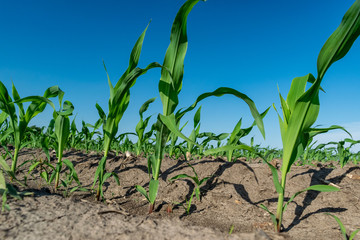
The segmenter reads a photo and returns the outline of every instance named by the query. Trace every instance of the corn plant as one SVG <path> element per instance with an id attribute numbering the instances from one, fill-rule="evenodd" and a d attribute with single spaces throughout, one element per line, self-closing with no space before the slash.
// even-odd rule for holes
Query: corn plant
<path id="1" fill-rule="evenodd" d="M 149 171 L 152 175 L 149 186 L 149 193 L 143 196 L 154 196 L 151 198 L 149 212 L 153 211 L 158 189 L 158 180 L 160 173 L 161 163 L 164 155 L 164 151 L 166 144 L 169 139 L 170 130 L 186 141 L 192 141 L 181 133 L 178 128 L 180 121 L 184 114 L 196 108 L 197 104 L 204 99 L 211 96 L 222 96 L 226 94 L 231 94 L 245 101 L 248 105 L 257 125 L 264 136 L 263 123 L 254 103 L 248 96 L 231 88 L 221 87 L 212 92 L 201 94 L 191 106 L 183 110 L 179 110 L 175 113 L 177 107 L 179 102 L 178 96 L 181 90 L 184 70 L 184 59 L 186 54 L 188 42 L 187 41 L 187 17 L 191 10 L 200 0 L 188 0 L 180 8 L 172 26 L 170 38 L 170 43 L 165 55 L 159 86 L 160 97 L 163 105 L 163 114 L 159 114 L 156 126 L 157 131 L 156 135 L 155 154 L 148 158 L 148 163 Z M 140 185 L 135 187 L 143 194 L 145 191 Z"/>
<path id="2" fill-rule="evenodd" d="M 98 185 L 96 199 L 100 201 L 100 196 L 103 197 L 103 189 L 102 187 L 105 182 L 110 176 L 114 176 L 118 184 L 119 184 L 117 175 L 114 172 L 110 173 L 105 172 L 106 161 L 111 144 L 117 133 L 119 123 L 129 104 L 130 98 L 130 89 L 135 83 L 138 77 L 145 73 L 150 69 L 157 67 L 162 67 L 157 63 L 151 63 L 144 69 L 139 68 L 137 67 L 139 60 L 143 42 L 147 28 L 145 29 L 138 39 L 131 53 L 128 68 L 113 87 L 104 63 L 104 67 L 107 75 L 110 92 L 110 96 L 108 106 L 108 114 L 106 115 L 103 109 L 97 104 L 96 105 L 99 115 L 102 120 L 103 134 L 104 139 L 103 148 L 104 153 L 103 157 L 100 161 L 94 177 L 94 187 L 98 180 Z"/>
<path id="3" fill-rule="evenodd" d="M 338 217 L 329 213 L 324 213 L 334 218 L 338 224 L 340 228 L 340 230 L 344 239 L 345 240 L 353 240 L 356 235 L 360 230 L 360 228 L 357 229 L 348 235 L 345 227 L 341 221 Z"/>
<path id="4" fill-rule="evenodd" d="M 187 162 L 188 166 L 191 167 L 192 170 L 194 174 L 194 176 L 190 176 L 186 174 L 180 174 L 175 176 L 169 180 L 171 182 L 176 181 L 174 180 L 188 178 L 194 181 L 195 185 L 195 187 L 193 191 L 190 196 L 189 200 L 186 199 L 186 202 L 187 206 L 183 208 L 185 208 L 187 214 L 191 213 L 190 212 L 191 205 L 194 195 L 195 195 L 198 201 L 201 201 L 201 195 L 200 188 L 203 183 L 208 180 L 211 176 L 206 177 L 202 179 L 199 179 L 198 175 L 194 168 L 191 164 Z"/>
<path id="5" fill-rule="evenodd" d="M 70 121 L 69 116 L 72 115 L 74 108 L 73 104 L 69 101 L 65 101 L 63 105 L 62 104 L 62 96 L 59 96 L 60 107 L 60 111 L 54 112 L 56 145 L 57 146 L 56 150 L 56 154 L 58 159 L 54 173 L 55 177 L 55 188 L 54 186 L 55 192 L 59 184 L 60 177 L 60 173 L 62 169 L 63 159 L 63 152 L 68 142 L 68 140 L 70 133 Z"/>
<path id="6" fill-rule="evenodd" d="M 342 169 L 347 163 L 348 163 L 352 156 L 352 154 L 350 150 L 354 145 L 360 143 L 360 141 L 357 141 L 347 138 L 343 140 L 338 142 L 331 142 L 327 143 L 327 145 L 331 145 L 332 144 L 336 145 L 337 157 L 339 158 L 339 162 Z M 346 147 L 345 146 L 346 143 L 349 143 L 350 145 Z"/>
<path id="7" fill-rule="evenodd" d="M 151 117 L 152 116 L 146 117 L 148 118 L 143 119 L 143 114 L 148 108 L 151 103 L 155 101 L 156 98 L 151 98 L 144 103 L 139 110 L 140 120 L 136 126 L 136 134 L 138 138 L 136 151 L 136 155 L 139 156 L 142 149 L 142 147 L 146 141 L 148 141 L 149 136 L 150 138 L 149 134 L 145 134 L 144 136 L 144 132 L 146 128 Z"/>
<path id="8" fill-rule="evenodd" d="M 199 148 L 200 155 L 201 154 L 202 154 L 204 150 L 208 149 L 209 147 L 208 145 L 210 141 L 215 141 L 217 142 L 217 146 L 220 147 L 221 141 L 225 140 L 229 135 L 229 133 L 223 133 L 217 134 L 210 132 L 204 132 L 199 134 L 198 138 L 206 138 L 204 139 L 203 139 Z"/>
<path id="9" fill-rule="evenodd" d="M 256 124 L 255 120 L 252 125 L 250 127 L 243 129 L 241 127 L 242 121 L 242 117 L 235 126 L 233 130 L 230 135 L 230 136 L 226 144 L 228 146 L 236 146 L 242 144 L 240 141 L 240 139 L 248 135 Z M 233 149 L 229 149 L 231 150 L 227 151 L 227 159 L 229 162 L 232 161 Z M 263 119 L 266 115 L 270 108 L 268 108 L 261 114 L 261 118 Z"/>
<path id="10" fill-rule="evenodd" d="M 187 17 L 191 10 L 200 0 L 187 0 L 179 10 L 175 18 L 171 31 L 170 40 L 170 44 L 166 52 L 161 72 L 161 76 L 159 84 L 159 90 L 160 96 L 163 106 L 163 111 L 165 116 L 171 115 L 175 110 L 178 103 L 178 95 L 181 89 L 183 76 L 184 60 L 187 49 L 187 39 L 186 28 Z M 136 186 L 137 190 L 147 198 L 150 203 L 149 213 L 153 211 L 159 184 L 158 180 L 160 172 L 160 168 L 164 153 L 165 146 L 169 136 L 169 131 L 165 125 L 159 120 L 156 124 L 157 133 L 156 134 L 155 155 L 151 155 L 148 160 L 149 162 L 149 173 L 151 168 L 152 176 L 149 185 L 149 194 L 140 186 Z"/>
<path id="11" fill-rule="evenodd" d="M 346 13 L 340 25 L 325 43 L 320 52 L 318 57 L 317 64 L 318 76 L 316 78 L 311 74 L 293 79 L 286 101 L 280 94 L 280 96 L 283 118 L 278 114 L 283 145 L 283 157 L 281 169 L 281 180 L 279 181 L 276 169 L 272 165 L 268 163 L 273 175 L 273 179 L 276 190 L 278 194 L 278 203 L 276 215 L 272 213 L 263 205 L 262 206 L 265 210 L 269 212 L 275 226 L 275 231 L 280 232 L 282 224 L 283 214 L 288 204 L 300 193 L 309 190 L 313 190 L 327 192 L 340 190 L 334 187 L 325 185 L 315 185 L 294 194 L 286 204 L 284 204 L 284 198 L 287 174 L 290 170 L 295 161 L 303 152 L 308 143 L 310 135 L 311 127 L 316 121 L 319 111 L 319 93 L 321 81 L 329 67 L 335 62 L 345 56 L 360 33 L 360 0 L 357 0 Z M 307 81 L 312 84 L 310 88 L 306 90 Z"/>
<path id="12" fill-rule="evenodd" d="M 317 141 L 313 142 L 314 137 L 320 134 L 326 133 L 330 131 L 331 130 L 341 130 L 348 134 L 351 138 L 353 136 L 344 128 L 340 126 L 336 125 L 333 125 L 328 128 L 311 128 L 311 130 L 309 132 L 309 139 L 304 151 L 303 156 L 303 161 L 305 161 L 308 159 L 308 155 L 310 150 L 316 143 L 316 142 Z M 316 148 L 318 149 L 326 145 L 321 145 L 317 147 Z"/>
<path id="13" fill-rule="evenodd" d="M 23 141 L 25 134 L 26 129 L 31 119 L 33 118 L 44 110 L 48 103 L 54 107 L 53 103 L 48 98 L 56 97 L 61 91 L 58 86 L 54 86 L 47 89 L 44 94 L 43 97 L 39 96 L 32 96 L 21 99 L 13 83 L 12 86 L 12 92 L 13 100 L 10 96 L 4 84 L 0 80 L 0 110 L 7 114 L 9 118 L 9 124 L 10 128 L 4 134 L 4 136 L 12 135 L 14 140 L 14 154 L 12 160 L 11 170 L 15 175 L 17 167 L 17 162 L 19 150 L 23 147 Z M 23 104 L 25 102 L 31 102 L 26 111 L 25 110 Z M 16 112 L 15 105 L 17 105 L 19 111 L 19 117 Z"/>
<path id="14" fill-rule="evenodd" d="M 6 182 L 6 180 L 4 174 L 5 173 L 17 181 L 20 185 L 24 186 L 22 183 L 18 182 L 14 176 L 14 174 L 10 167 L 6 162 L 2 155 L 0 155 L 0 193 L 2 204 L 1 211 L 7 210 L 9 211 L 10 209 L 8 205 L 6 204 L 7 198 L 8 195 L 16 199 L 21 200 L 23 196 L 27 195 L 31 195 L 31 193 L 25 192 L 18 192 L 15 187 L 11 184 Z"/>
<path id="15" fill-rule="evenodd" d="M 198 136 L 199 138 L 200 126 L 200 121 L 201 105 L 196 112 L 194 116 L 193 123 L 193 129 L 191 132 L 189 136 L 189 139 L 192 141 L 187 141 L 187 150 L 186 155 L 187 155 L 191 156 L 194 152 L 195 151 L 195 147 L 194 143 L 196 143 Z"/>
<path id="16" fill-rule="evenodd" d="M 70 128 L 70 143 L 69 143 L 71 148 L 77 148 L 81 142 L 81 135 L 80 135 L 78 130 L 77 129 L 75 122 L 76 117 L 74 117 L 71 123 Z"/>
<path id="17" fill-rule="evenodd" d="M 95 123 L 94 125 L 87 123 L 86 124 L 83 120 L 82 123 L 82 129 L 81 133 L 84 135 L 85 147 L 86 151 L 88 152 L 93 140 L 94 135 L 97 134 L 101 134 L 101 133 L 97 131 L 101 126 L 103 122 L 103 119 L 98 119 Z M 90 128 L 94 129 L 91 131 L 88 129 Z"/>
<path id="18" fill-rule="evenodd" d="M 184 154 L 180 146 L 176 144 L 178 140 L 179 136 L 174 133 L 171 132 L 169 135 L 170 144 L 168 146 L 168 153 L 170 157 L 174 155 L 175 154 L 175 150 L 177 149 Z M 180 128 L 180 132 L 182 131 L 185 126 L 186 126 L 188 122 L 187 122 Z M 177 128 L 179 128 L 180 122 L 177 123 Z M 186 152 L 185 155 L 186 157 Z"/>

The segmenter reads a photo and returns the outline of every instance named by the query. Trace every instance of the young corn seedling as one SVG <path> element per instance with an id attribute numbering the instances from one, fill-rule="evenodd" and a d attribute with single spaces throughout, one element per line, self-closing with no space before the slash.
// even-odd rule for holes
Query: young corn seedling
<path id="1" fill-rule="evenodd" d="M 161 78 L 159 84 L 159 90 L 160 96 L 163 106 L 163 111 L 165 116 L 171 115 L 175 110 L 178 103 L 178 95 L 182 87 L 183 70 L 184 66 L 184 60 L 187 49 L 187 39 L 186 28 L 187 16 L 199 0 L 187 0 L 179 10 L 175 18 L 171 31 L 170 40 L 170 44 L 166 52 L 161 73 Z M 152 177 L 149 184 L 149 194 L 140 186 L 136 186 L 136 189 L 148 199 L 150 203 L 149 213 L 153 211 L 159 184 L 158 180 L 160 173 L 160 168 L 164 153 L 164 150 L 170 133 L 166 126 L 162 122 L 158 120 L 156 127 L 157 132 L 156 134 L 155 155 L 151 155 L 148 160 L 149 170 L 152 174 Z"/>
<path id="2" fill-rule="evenodd" d="M 103 119 L 99 119 L 94 123 L 96 124 L 92 125 L 83 121 L 82 122 L 82 132 L 80 132 L 84 135 L 85 147 L 86 151 L 88 152 L 91 145 L 94 140 L 93 138 L 95 134 L 101 134 L 101 133 L 97 131 L 101 126 L 103 122 Z M 90 128 L 94 129 L 91 131 L 88 129 Z"/>
<path id="3" fill-rule="evenodd" d="M 73 104 L 66 100 L 62 106 L 62 95 L 59 95 L 60 111 L 54 112 L 55 128 L 56 149 L 56 153 L 58 160 L 55 170 L 52 177 L 50 179 L 50 183 L 55 176 L 55 183 L 54 188 L 56 192 L 59 184 L 60 177 L 60 173 L 62 169 L 63 159 L 63 152 L 68 142 L 69 137 L 70 133 L 70 121 L 69 116 L 72 115 L 74 108 Z"/>
<path id="4" fill-rule="evenodd" d="M 177 149 L 179 153 L 180 152 L 186 156 L 186 153 L 184 154 L 182 148 L 181 150 L 181 146 L 176 144 L 178 140 L 179 136 L 172 132 L 169 135 L 170 144 L 168 146 L 168 153 L 171 158 L 174 154 L 176 156 L 175 152 Z M 180 128 L 180 132 L 182 131 L 185 126 L 186 126 L 188 122 L 187 122 Z M 177 128 L 179 128 L 180 122 L 177 123 Z"/>
<path id="5" fill-rule="evenodd" d="M 324 213 L 326 214 L 333 217 L 336 221 L 338 224 L 340 228 L 340 230 L 344 239 L 345 240 L 353 240 L 355 236 L 360 230 L 360 228 L 357 229 L 348 235 L 345 227 L 341 221 L 338 217 L 329 213 Z"/>
<path id="6" fill-rule="evenodd" d="M 2 155 L 0 155 L 0 195 L 2 200 L 2 204 L 1 211 L 3 212 L 5 209 L 9 211 L 10 209 L 8 205 L 6 204 L 7 198 L 8 195 L 16 199 L 21 200 L 23 196 L 30 195 L 33 193 L 23 192 L 18 192 L 15 187 L 11 184 L 7 183 L 4 176 L 4 173 L 11 177 L 21 185 L 24 186 L 23 184 L 17 181 L 10 167 L 6 162 Z"/>
<path id="7" fill-rule="evenodd" d="M 334 125 L 333 125 L 328 128 L 312 128 L 309 132 L 309 139 L 304 151 L 303 156 L 303 161 L 307 161 L 308 160 L 309 152 L 316 143 L 316 142 L 317 141 L 313 142 L 314 137 L 320 134 L 326 133 L 330 131 L 331 130 L 342 130 L 346 133 L 351 137 L 352 137 L 350 133 L 344 128 L 340 126 Z M 322 146 L 321 144 L 320 147 Z M 319 147 L 318 145 L 317 148 Z M 325 146 L 324 144 L 323 146 Z"/>
<path id="8" fill-rule="evenodd" d="M 195 184 L 195 187 L 191 195 L 189 200 L 187 200 L 187 206 L 186 210 L 187 214 L 189 214 L 193 197 L 195 195 L 199 202 L 200 200 L 201 202 L 201 195 L 200 188 L 203 183 L 208 180 L 211 176 L 207 177 L 204 178 L 200 180 L 197 173 L 194 168 L 191 164 L 187 162 L 188 166 L 191 167 L 192 170 L 194 174 L 194 176 L 190 176 L 186 174 L 180 174 L 170 179 L 169 181 L 172 182 L 178 179 L 181 179 L 188 178 L 193 180 Z"/>
<path id="9" fill-rule="evenodd" d="M 99 115 L 102 120 L 104 142 L 103 147 L 104 154 L 102 159 L 100 161 L 94 177 L 94 186 L 98 181 L 98 186 L 96 195 L 96 199 L 99 200 L 101 196 L 103 199 L 103 185 L 110 176 L 113 176 L 119 185 L 119 181 L 116 173 L 106 173 L 105 169 L 106 165 L 106 161 L 111 144 L 115 137 L 118 131 L 118 126 L 121 119 L 129 104 L 130 98 L 130 89 L 135 83 L 138 77 L 145 73 L 150 69 L 157 67 L 162 67 L 157 63 L 151 63 L 144 69 L 139 68 L 137 67 L 139 60 L 145 34 L 148 27 L 147 27 L 140 36 L 135 44 L 130 56 L 129 66 L 125 72 L 118 81 L 114 87 L 111 82 L 104 63 L 105 70 L 107 74 L 108 82 L 110 90 L 110 94 L 108 110 L 108 114 L 106 115 L 102 108 L 97 103 L 96 105 Z"/>
<path id="10" fill-rule="evenodd" d="M 272 171 L 274 184 L 278 195 L 278 203 L 276 215 L 272 213 L 262 204 L 261 207 L 268 211 L 274 223 L 276 232 L 281 232 L 283 213 L 290 202 L 299 194 L 308 190 L 312 190 L 325 192 L 338 191 L 339 189 L 331 186 L 323 185 L 315 185 L 298 192 L 291 197 L 288 202 L 284 204 L 284 198 L 287 176 L 291 167 L 298 158 L 303 152 L 309 140 L 311 130 L 311 126 L 315 123 L 319 112 L 319 95 L 320 85 L 325 73 L 332 64 L 345 56 L 360 33 L 360 0 L 357 0 L 346 13 L 340 25 L 325 43 L 320 52 L 318 57 L 317 64 L 318 76 L 316 78 L 311 74 L 293 79 L 286 101 L 280 94 L 280 98 L 283 116 L 283 120 L 279 114 L 279 119 L 281 134 L 283 145 L 283 159 L 281 169 L 281 180 L 279 181 L 277 172 L 274 166 L 266 162 Z M 310 88 L 306 90 L 307 81 L 312 84 Z"/>
<path id="11" fill-rule="evenodd" d="M 328 145 L 332 144 L 336 145 L 337 157 L 339 158 L 339 162 L 342 169 L 347 163 L 348 163 L 351 158 L 352 154 L 350 150 L 354 145 L 359 143 L 360 141 L 357 141 L 347 138 L 342 141 L 336 142 L 330 142 L 326 144 Z M 346 142 L 351 144 L 347 147 L 345 147 Z"/>
<path id="12" fill-rule="evenodd" d="M 140 120 L 136 126 L 136 134 L 138 138 L 136 152 L 136 154 L 138 157 L 143 149 L 142 148 L 146 141 L 148 141 L 148 138 L 146 134 L 144 136 L 144 132 L 146 128 L 151 117 L 152 116 L 147 117 L 144 121 L 143 116 L 143 114 L 148 108 L 151 103 L 155 101 L 156 98 L 152 98 L 148 100 L 141 106 L 141 107 L 139 111 L 140 119 Z"/>
<path id="13" fill-rule="evenodd" d="M 67 167 L 69 171 L 67 172 L 65 172 L 65 178 L 61 180 L 61 184 L 65 189 L 63 192 L 64 197 L 66 197 L 70 196 L 70 194 L 78 190 L 81 191 L 85 192 L 89 191 L 85 188 L 83 188 L 79 180 L 75 169 L 71 161 L 64 159 L 63 162 Z M 78 184 L 72 188 L 71 185 L 74 180 Z"/>
<path id="14" fill-rule="evenodd" d="M 242 144 L 240 141 L 240 139 L 248 135 L 256 124 L 255 120 L 252 125 L 250 127 L 243 129 L 241 127 L 242 122 L 242 118 L 241 118 L 236 125 L 231 133 L 226 145 L 229 146 L 237 146 Z M 231 149 L 227 151 L 227 159 L 230 163 L 232 161 L 233 151 L 235 150 Z M 266 115 L 270 108 L 270 107 L 264 111 L 261 115 L 262 120 Z"/>
<path id="15" fill-rule="evenodd" d="M 231 94 L 245 101 L 248 105 L 260 131 L 264 136 L 264 129 L 262 120 L 253 101 L 246 95 L 230 88 L 221 87 L 212 92 L 201 94 L 191 106 L 184 110 L 179 110 L 175 113 L 176 108 L 179 102 L 178 96 L 181 90 L 184 70 L 184 59 L 186 54 L 188 42 L 187 41 L 187 17 L 191 10 L 200 0 L 187 0 L 179 10 L 172 27 L 170 38 L 170 43 L 165 55 L 159 86 L 160 97 L 163 105 L 163 114 L 158 114 L 158 120 L 156 124 L 157 133 L 156 134 L 155 155 L 150 156 L 148 160 L 149 171 L 152 175 L 149 186 L 149 195 L 154 196 L 153 201 L 150 201 L 149 213 L 153 211 L 156 197 L 158 190 L 158 180 L 160 173 L 161 164 L 164 154 L 164 150 L 169 137 L 170 131 L 187 141 L 193 142 L 181 133 L 178 127 L 180 121 L 184 114 L 196 108 L 197 104 L 204 99 L 211 96 L 215 96 L 219 97 L 227 94 Z M 141 186 L 136 187 L 142 193 L 144 192 Z"/>
<path id="16" fill-rule="evenodd" d="M 21 99 L 13 83 L 12 90 L 13 100 L 10 96 L 4 84 L 0 80 L 0 110 L 7 114 L 9 118 L 9 127 L 5 133 L 3 137 L 10 135 L 12 135 L 14 140 L 14 154 L 13 154 L 11 170 L 14 174 L 13 178 L 15 175 L 17 168 L 18 153 L 23 146 L 23 140 L 25 135 L 26 129 L 31 119 L 44 110 L 47 104 L 51 104 L 54 109 L 53 103 L 48 98 L 56 97 L 61 91 L 58 86 L 54 86 L 47 89 L 44 94 L 43 97 L 39 96 L 32 96 Z M 26 111 L 25 110 L 23 104 L 25 102 L 31 102 Z M 15 103 L 18 108 L 19 117 L 16 112 Z"/>
<path id="17" fill-rule="evenodd" d="M 205 138 L 204 141 L 203 139 L 199 148 L 199 152 L 202 153 L 204 152 L 202 151 L 209 149 L 209 147 L 208 145 L 210 141 L 216 141 L 218 146 L 219 147 L 220 147 L 221 141 L 225 140 L 229 135 L 229 133 L 223 133 L 216 135 L 215 133 L 207 132 L 202 132 L 204 133 L 200 133 L 198 137 L 201 138 Z"/>

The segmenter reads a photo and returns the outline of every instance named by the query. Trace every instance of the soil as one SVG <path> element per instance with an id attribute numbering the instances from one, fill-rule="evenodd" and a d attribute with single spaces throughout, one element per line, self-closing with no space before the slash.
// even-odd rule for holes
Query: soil
<path id="1" fill-rule="evenodd" d="M 149 206 L 145 198 L 135 190 L 135 185 L 140 185 L 147 189 L 149 180 L 146 158 L 113 153 L 107 160 L 107 171 L 116 171 L 120 180 L 120 187 L 112 177 L 108 179 L 104 187 L 105 201 L 95 202 L 95 193 L 77 191 L 64 198 L 64 188 L 55 192 L 53 186 L 49 186 L 40 176 L 40 172 L 36 168 L 31 174 L 27 173 L 32 161 L 46 159 L 41 150 L 31 149 L 23 149 L 20 153 L 19 164 L 29 161 L 20 167 L 18 174 L 20 180 L 27 175 L 27 187 L 18 186 L 19 190 L 33 193 L 22 200 L 9 198 L 7 202 L 11 210 L 0 214 L 0 239 L 167 239 L 320 239 L 343 239 L 339 227 L 334 218 L 323 213 L 331 213 L 340 218 L 349 233 L 360 227 L 360 167 L 351 163 L 342 168 L 333 163 L 302 166 L 293 166 L 288 176 L 285 198 L 287 199 L 296 192 L 316 184 L 334 184 L 342 189 L 337 192 L 322 192 L 310 191 L 300 194 L 288 207 L 284 214 L 282 234 L 275 234 L 269 214 L 259 207 L 260 203 L 266 205 L 271 211 L 276 212 L 277 196 L 269 167 L 259 160 L 247 161 L 240 159 L 233 163 L 228 162 L 224 159 L 211 157 L 190 160 L 200 178 L 210 177 L 201 187 L 202 198 L 200 202 L 194 197 L 188 215 L 184 207 L 195 187 L 191 179 L 181 179 L 170 183 L 169 179 L 179 174 L 185 173 L 192 176 L 193 172 L 184 160 L 164 159 L 161 168 L 160 186 L 154 213 L 148 214 Z M 101 154 L 94 152 L 86 153 L 82 151 L 72 150 L 65 153 L 65 158 L 73 162 L 80 180 L 84 187 L 91 189 L 98 162 L 101 158 Z"/>

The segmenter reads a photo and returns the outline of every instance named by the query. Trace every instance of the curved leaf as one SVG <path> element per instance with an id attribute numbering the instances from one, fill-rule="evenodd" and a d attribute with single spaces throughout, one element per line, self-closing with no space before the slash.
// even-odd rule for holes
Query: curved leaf
<path id="1" fill-rule="evenodd" d="M 251 113 L 254 118 L 255 122 L 264 138 L 265 138 L 265 131 L 263 123 L 262 118 L 255 105 L 255 104 L 247 95 L 240 92 L 234 89 L 226 87 L 221 87 L 212 92 L 207 92 L 200 95 L 192 105 L 184 110 L 181 111 L 176 114 L 176 120 L 181 119 L 184 114 L 192 110 L 196 107 L 199 102 L 209 97 L 214 96 L 219 97 L 228 94 L 232 95 L 241 99 L 248 105 Z"/>
<path id="2" fill-rule="evenodd" d="M 318 79 L 321 81 L 325 73 L 330 66 L 335 62 L 339 60 L 345 56 L 350 49 L 354 42 L 360 34 L 360 1 L 356 0 L 354 3 L 345 14 L 339 26 L 329 38 L 324 45 L 321 50 L 319 54 L 317 63 L 318 75 Z"/>

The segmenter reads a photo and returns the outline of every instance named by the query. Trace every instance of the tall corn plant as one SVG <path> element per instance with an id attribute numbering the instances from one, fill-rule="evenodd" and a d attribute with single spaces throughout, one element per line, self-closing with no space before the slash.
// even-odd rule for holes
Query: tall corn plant
<path id="1" fill-rule="evenodd" d="M 179 110 L 175 112 L 179 102 L 178 96 L 181 90 L 184 70 L 184 59 L 186 54 L 188 42 L 187 39 L 187 19 L 188 15 L 192 9 L 200 0 L 187 0 L 179 10 L 172 26 L 169 46 L 166 52 L 161 73 L 161 78 L 159 82 L 159 90 L 160 96 L 163 106 L 163 114 L 159 114 L 156 126 L 157 131 L 156 135 L 155 154 L 148 158 L 148 163 L 149 171 L 152 175 L 149 185 L 149 194 L 142 186 L 136 186 L 137 190 L 146 197 L 150 204 L 149 212 L 153 212 L 155 201 L 157 196 L 161 163 L 163 159 L 165 147 L 171 132 L 184 139 L 188 142 L 192 142 L 192 140 L 183 135 L 178 128 L 180 121 L 184 114 L 196 108 L 197 104 L 204 99 L 211 96 L 221 96 L 227 94 L 231 94 L 243 100 L 247 103 L 259 129 L 264 137 L 264 129 L 262 120 L 253 101 L 248 96 L 233 89 L 224 87 L 219 88 L 212 92 L 201 94 L 191 106 L 183 110 Z"/>
<path id="2" fill-rule="evenodd" d="M 118 81 L 114 87 L 111 82 L 105 66 L 105 70 L 107 74 L 108 82 L 110 90 L 110 96 L 108 106 L 108 114 L 106 115 L 102 108 L 96 103 L 96 107 L 100 116 L 103 121 L 103 125 L 104 144 L 103 148 L 104 154 L 95 173 L 94 186 L 98 180 L 98 185 L 96 199 L 100 201 L 100 196 L 103 197 L 103 192 L 102 187 L 105 182 L 110 176 L 114 176 L 119 185 L 117 176 L 114 172 L 110 173 L 105 172 L 106 161 L 111 144 L 118 130 L 118 126 L 121 119 L 128 106 L 130 99 L 130 89 L 135 83 L 138 77 L 145 73 L 151 68 L 160 67 L 160 64 L 156 63 L 150 63 L 145 69 L 137 68 L 145 35 L 148 25 L 140 36 L 131 52 L 129 64 L 128 68 Z"/>
<path id="3" fill-rule="evenodd" d="M 168 116 L 174 113 L 179 101 L 177 96 L 181 92 L 184 69 L 184 61 L 187 49 L 188 42 L 187 39 L 187 19 L 188 15 L 192 9 L 200 0 L 187 0 L 179 10 L 172 26 L 170 38 L 170 43 L 166 52 L 161 73 L 161 77 L 159 83 L 159 90 L 160 96 L 163 106 L 163 112 L 164 116 Z M 149 195 L 144 188 L 140 186 L 136 186 L 137 190 L 147 198 L 150 203 L 150 207 L 149 211 L 150 213 L 154 210 L 154 205 L 158 191 L 160 168 L 163 157 L 166 144 L 170 132 L 166 126 L 159 120 L 158 120 L 156 124 L 157 131 L 156 136 L 155 155 L 151 155 L 148 160 L 149 172 L 151 168 L 152 176 L 149 185 Z"/>
<path id="4" fill-rule="evenodd" d="M 319 54 L 317 62 L 317 69 L 318 75 L 316 79 L 311 73 L 302 77 L 298 77 L 293 80 L 286 100 L 280 95 L 283 118 L 279 116 L 279 120 L 283 145 L 283 158 L 281 170 L 281 181 L 279 181 L 277 173 L 273 166 L 269 164 L 273 174 L 273 179 L 278 195 L 278 203 L 276 215 L 269 212 L 275 224 L 275 231 L 280 232 L 283 216 L 283 212 L 291 201 L 300 193 L 308 190 L 325 191 L 335 191 L 339 189 L 330 186 L 318 185 L 312 186 L 295 194 L 285 205 L 284 202 L 284 197 L 287 174 L 295 161 L 304 150 L 309 140 L 311 127 L 316 121 L 319 111 L 319 95 L 320 85 L 326 72 L 331 65 L 345 56 L 360 33 L 360 0 L 356 0 L 344 16 L 340 25 L 324 44 Z M 312 83 L 311 87 L 306 91 L 307 82 Z M 267 211 L 266 207 L 262 206 Z"/>
<path id="5" fill-rule="evenodd" d="M 11 171 L 15 177 L 17 166 L 17 162 L 19 150 L 23 147 L 22 143 L 25 135 L 26 129 L 31 119 L 44 110 L 47 104 L 50 104 L 54 108 L 55 108 L 53 104 L 48 98 L 56 97 L 61 91 L 58 86 L 54 86 L 47 89 L 42 97 L 40 96 L 32 96 L 26 97 L 21 99 L 19 94 L 13 83 L 12 86 L 12 92 L 13 100 L 10 96 L 4 84 L 0 80 L 0 110 L 7 114 L 9 118 L 9 126 L 10 126 L 4 134 L 4 136 L 12 135 L 14 140 L 14 153 L 12 161 Z M 25 102 L 31 102 L 27 109 L 25 111 L 23 104 Z M 18 108 L 18 116 L 16 111 L 15 104 Z"/>

